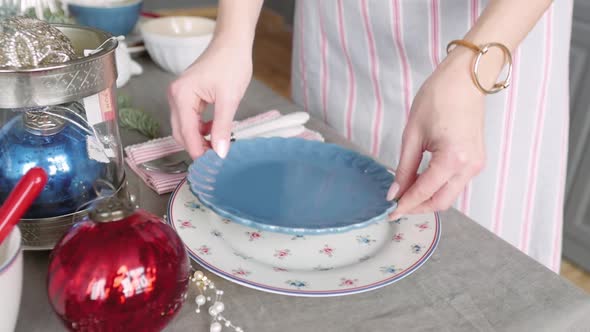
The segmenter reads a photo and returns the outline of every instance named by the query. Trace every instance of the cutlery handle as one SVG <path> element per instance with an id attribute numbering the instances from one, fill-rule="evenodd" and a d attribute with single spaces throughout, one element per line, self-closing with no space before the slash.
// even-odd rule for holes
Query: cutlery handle
<path id="1" fill-rule="evenodd" d="M 296 125 L 286 128 L 282 128 L 268 131 L 261 133 L 258 134 L 257 137 L 266 137 L 264 138 L 273 137 L 281 137 L 285 138 L 294 137 L 298 135 L 299 135 L 305 131 L 305 127 L 302 125 Z"/>
<path id="2" fill-rule="evenodd" d="M 186 172 L 188 167 L 192 162 L 192 158 L 186 155 L 186 151 L 181 151 L 155 160 L 144 162 L 139 165 L 142 169 L 153 172 L 159 172 L 169 174 L 176 174 Z M 302 124 L 289 127 L 266 131 L 258 134 L 257 137 L 281 137 L 285 138 L 298 136 L 305 131 L 305 127 Z M 242 137 L 241 132 L 237 132 L 234 136 L 235 139 L 245 139 L 249 137 Z"/>
<path id="3" fill-rule="evenodd" d="M 235 132 L 234 133 L 236 139 L 242 138 L 249 138 L 253 137 L 258 136 L 262 133 L 280 129 L 285 128 L 291 127 L 305 124 L 309 119 L 309 114 L 304 112 L 297 112 L 282 116 L 278 118 L 267 121 L 249 126 Z"/>

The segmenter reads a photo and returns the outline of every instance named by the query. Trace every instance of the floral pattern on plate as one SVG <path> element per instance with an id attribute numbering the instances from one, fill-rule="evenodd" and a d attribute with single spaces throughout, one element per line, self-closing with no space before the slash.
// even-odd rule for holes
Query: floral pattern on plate
<path id="1" fill-rule="evenodd" d="M 375 242 L 377 241 L 373 239 L 369 236 L 371 235 L 358 235 L 356 238 L 358 243 L 362 244 L 363 245 L 370 245 Z"/>
<path id="2" fill-rule="evenodd" d="M 168 213 L 169 220 L 175 220 L 171 224 L 185 244 L 192 259 L 210 271 L 224 278 L 242 285 L 264 291 L 295 296 L 321 297 L 351 294 L 372 290 L 391 284 L 415 271 L 430 257 L 436 247 L 440 234 L 440 223 L 437 214 L 429 214 L 405 217 L 393 222 L 384 221 L 373 226 L 338 234 L 300 236 L 260 231 L 224 219 L 206 208 L 196 208 L 198 202 L 184 181 L 171 197 Z M 190 222 L 197 230 L 188 226 L 182 227 L 181 220 Z"/>
<path id="3" fill-rule="evenodd" d="M 208 246 L 204 245 L 201 246 L 195 250 L 202 255 L 211 255 L 211 250 Z"/>
<path id="4" fill-rule="evenodd" d="M 210 234 L 216 237 L 221 237 L 223 236 L 222 232 L 218 231 L 220 230 L 214 229 L 212 230 L 211 230 Z"/>
<path id="5" fill-rule="evenodd" d="M 189 228 L 196 228 L 192 223 L 191 221 L 187 220 L 178 220 L 177 225 L 178 223 L 178 227 L 182 229 Z"/>
<path id="6" fill-rule="evenodd" d="M 401 270 L 392 265 L 388 265 L 390 266 L 382 266 L 380 269 L 381 272 L 385 274 L 395 274 L 399 272 Z"/>
<path id="7" fill-rule="evenodd" d="M 415 226 L 420 230 L 418 231 L 423 231 L 428 229 L 429 227 L 429 222 L 423 222 L 421 223 L 415 224 Z"/>
<path id="8" fill-rule="evenodd" d="M 251 242 L 262 238 L 262 232 L 258 231 L 248 231 L 244 233 L 248 236 L 248 240 L 251 241 Z"/>
<path id="9" fill-rule="evenodd" d="M 323 248 L 319 250 L 319 253 L 325 255 L 329 257 L 333 257 L 335 250 L 335 249 L 327 244 L 323 246 Z"/>
<path id="10" fill-rule="evenodd" d="M 339 286 L 342 287 L 355 287 L 357 284 L 358 283 L 358 279 L 355 279 L 341 278 Z"/>
<path id="11" fill-rule="evenodd" d="M 280 250 L 275 250 L 275 252 L 274 257 L 275 257 L 282 260 L 291 255 L 291 253 L 289 249 L 278 249 Z"/>
<path id="12" fill-rule="evenodd" d="M 237 276 L 246 277 L 250 275 L 251 273 L 251 272 L 242 268 L 237 268 L 239 269 L 233 269 L 231 273 Z"/>
<path id="13" fill-rule="evenodd" d="M 402 233 L 397 233 L 393 236 L 392 240 L 396 242 L 400 242 L 404 240 L 404 234 Z"/>
<path id="14" fill-rule="evenodd" d="M 420 244 L 412 244 L 411 247 L 412 253 L 417 254 L 421 254 L 424 249 L 424 245 Z"/>
<path id="15" fill-rule="evenodd" d="M 307 282 L 298 280 L 287 280 L 286 283 L 287 284 L 292 287 L 299 289 L 304 288 L 308 286 Z"/>
<path id="16" fill-rule="evenodd" d="M 205 212 L 205 209 L 201 204 L 197 203 L 196 199 L 194 199 L 184 203 L 184 206 L 192 211 L 201 210 L 199 211 Z"/>

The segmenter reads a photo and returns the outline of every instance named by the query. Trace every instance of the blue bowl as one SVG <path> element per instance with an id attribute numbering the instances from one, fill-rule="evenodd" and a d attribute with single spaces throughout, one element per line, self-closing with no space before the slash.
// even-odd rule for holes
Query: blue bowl
<path id="1" fill-rule="evenodd" d="M 126 35 L 132 32 L 139 19 L 143 0 L 126 2 L 120 5 L 108 7 L 99 7 L 68 3 L 68 8 L 71 14 L 79 24 L 96 28 L 110 33 L 115 36 Z"/>
<path id="2" fill-rule="evenodd" d="M 396 206 L 396 202 L 388 202 L 385 197 L 395 177 L 387 169 L 370 158 L 335 145 L 295 138 L 256 138 L 234 142 L 226 159 L 222 159 L 211 149 L 190 166 L 187 177 L 192 191 L 204 205 L 223 217 L 240 224 L 260 230 L 298 235 L 319 235 L 344 232 L 369 226 L 373 223 L 386 219 Z"/>

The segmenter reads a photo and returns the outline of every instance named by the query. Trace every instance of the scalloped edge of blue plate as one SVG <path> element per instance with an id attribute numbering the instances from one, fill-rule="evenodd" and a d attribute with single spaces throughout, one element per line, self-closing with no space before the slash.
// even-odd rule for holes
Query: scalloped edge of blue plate
<path id="1" fill-rule="evenodd" d="M 330 227 L 313 229 L 309 228 L 300 228 L 271 225 L 262 223 L 242 217 L 218 207 L 207 200 L 207 194 L 202 194 L 196 191 L 193 184 L 190 179 L 191 170 L 197 161 L 197 160 L 190 165 L 187 177 L 190 190 L 201 202 L 205 206 L 222 217 L 245 226 L 260 230 L 296 235 L 321 235 L 342 233 L 366 227 L 374 223 L 385 220 L 397 207 L 397 201 L 392 201 L 390 207 L 380 214 L 364 221 L 344 226 Z M 297 140 L 312 144 L 316 143 L 333 147 L 354 154 L 356 157 L 370 159 L 373 165 L 377 165 L 393 175 L 393 181 L 395 181 L 395 174 L 384 166 L 372 158 L 355 151 L 348 149 L 336 144 L 330 143 L 310 141 L 298 138 L 282 138 L 275 137 L 271 138 L 258 138 L 248 139 L 251 141 L 257 141 L 261 140 L 270 141 L 282 141 Z M 210 151 L 207 153 L 216 153 Z"/>

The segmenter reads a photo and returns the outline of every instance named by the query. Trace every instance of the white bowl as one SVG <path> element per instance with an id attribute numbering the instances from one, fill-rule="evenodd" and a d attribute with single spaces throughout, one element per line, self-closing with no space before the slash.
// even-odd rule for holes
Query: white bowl
<path id="1" fill-rule="evenodd" d="M 19 228 L 15 227 L 9 235 L 0 246 L 0 331 L 13 331 L 16 325 L 21 299 L 23 268 L 23 257 L 21 245 L 21 234 Z"/>
<path id="2" fill-rule="evenodd" d="M 215 26 L 215 21 L 204 17 L 187 17 L 178 16 L 174 17 L 165 17 L 152 19 L 140 24 L 140 28 L 146 48 L 151 58 L 161 67 L 165 70 L 177 75 L 181 73 L 197 59 L 207 47 L 212 39 Z"/>

